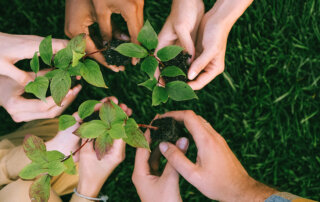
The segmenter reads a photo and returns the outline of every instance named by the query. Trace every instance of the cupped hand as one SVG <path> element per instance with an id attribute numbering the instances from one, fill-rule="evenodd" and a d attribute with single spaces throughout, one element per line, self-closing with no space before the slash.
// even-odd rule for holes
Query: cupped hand
<path id="1" fill-rule="evenodd" d="M 209 123 L 200 116 L 196 115 L 193 111 L 173 111 L 160 116 L 160 118 L 167 117 L 171 117 L 183 123 L 192 136 L 196 144 L 198 150 L 196 163 L 191 162 L 176 146 L 166 142 L 160 143 L 160 150 L 167 159 L 170 164 L 189 182 L 193 185 L 206 196 L 212 199 L 222 201 L 263 201 L 277 191 L 258 182 L 251 178 L 231 150 L 223 137 L 214 130 Z"/>
<path id="2" fill-rule="evenodd" d="M 180 194 L 179 187 L 179 175 L 176 170 L 172 167 L 170 163 L 167 163 L 161 176 L 152 175 L 150 167 L 148 161 L 150 157 L 150 153 L 147 149 L 141 148 L 137 148 L 135 160 L 135 165 L 132 180 L 135 186 L 141 201 L 146 202 L 151 201 L 158 202 L 166 201 L 171 202 L 182 201 Z M 177 141 L 176 145 L 179 147 L 179 152 L 185 153 L 188 147 L 188 141 L 186 138 L 182 138 Z M 150 132 L 148 129 L 145 134 L 146 138 L 150 141 Z"/>
<path id="3" fill-rule="evenodd" d="M 139 32 L 143 25 L 143 12 L 144 0 L 66 0 L 66 8 L 65 31 L 66 35 L 71 38 L 81 33 L 86 33 L 86 49 L 87 53 L 91 53 L 99 51 L 92 40 L 89 35 L 89 31 L 88 27 L 96 21 L 99 25 L 101 35 L 104 41 L 108 41 L 112 39 L 112 34 L 113 30 L 111 20 L 111 13 L 120 13 L 124 19 L 127 23 L 128 28 L 132 43 L 138 43 L 137 38 Z M 101 52 L 89 55 L 103 65 L 107 67 L 116 72 L 124 70 L 124 66 L 116 67 L 118 66 L 107 64 L 104 57 Z M 133 64 L 136 64 L 136 60 L 133 59 Z M 127 39 L 123 35 L 122 39 Z"/>

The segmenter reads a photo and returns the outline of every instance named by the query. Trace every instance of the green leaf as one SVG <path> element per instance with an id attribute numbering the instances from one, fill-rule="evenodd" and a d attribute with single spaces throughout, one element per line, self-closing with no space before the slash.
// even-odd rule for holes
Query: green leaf
<path id="1" fill-rule="evenodd" d="M 52 37 L 51 35 L 46 37 L 41 41 L 39 48 L 40 56 L 44 63 L 50 66 L 51 66 L 51 62 L 53 54 L 52 47 Z"/>
<path id="2" fill-rule="evenodd" d="M 23 179 L 33 179 L 37 176 L 42 173 L 45 173 L 47 170 L 43 168 L 41 164 L 34 162 L 33 162 L 29 164 L 22 169 L 19 174 L 19 177 Z"/>
<path id="3" fill-rule="evenodd" d="M 166 103 L 168 99 L 168 94 L 165 88 L 159 86 L 155 86 L 153 90 L 152 97 L 152 106 L 156 106 L 162 103 Z"/>
<path id="4" fill-rule="evenodd" d="M 51 150 L 53 151 L 47 151 L 46 153 L 46 157 L 49 162 L 54 161 L 62 161 L 65 157 L 66 156 L 62 153 L 56 150 Z"/>
<path id="5" fill-rule="evenodd" d="M 116 116 L 113 122 L 111 123 L 123 123 L 125 119 L 126 120 L 128 118 L 127 114 L 124 112 L 120 106 L 116 104 L 111 100 L 110 101 L 116 112 Z"/>
<path id="6" fill-rule="evenodd" d="M 78 65 L 79 61 L 85 54 L 86 53 L 78 53 L 73 50 L 72 51 L 72 56 L 73 54 L 72 61 L 72 67 L 74 67 Z"/>
<path id="7" fill-rule="evenodd" d="M 58 161 L 52 161 L 48 163 L 48 174 L 51 176 L 57 176 L 61 174 L 66 168 L 64 164 L 62 163 L 64 162 Z"/>
<path id="8" fill-rule="evenodd" d="M 101 120 L 105 122 L 108 126 L 109 128 L 112 124 L 113 123 L 123 123 L 127 118 L 127 116 L 123 110 L 117 105 L 112 101 L 106 103 L 104 103 L 100 109 L 99 114 Z"/>
<path id="9" fill-rule="evenodd" d="M 34 81 L 29 82 L 25 87 L 25 92 L 34 94 L 37 97 L 43 101 L 47 102 L 46 101 L 46 93 L 49 85 L 49 81 L 47 77 L 41 76 L 37 76 Z"/>
<path id="10" fill-rule="evenodd" d="M 60 131 L 65 130 L 70 127 L 74 125 L 75 123 L 76 125 L 76 119 L 71 115 L 63 115 L 59 117 L 59 129 Z"/>
<path id="11" fill-rule="evenodd" d="M 126 143 L 134 147 L 146 148 L 150 150 L 149 145 L 143 133 L 139 128 L 137 124 L 134 119 L 130 118 L 126 121 L 125 130 L 127 137 L 122 139 L 126 142 Z"/>
<path id="12" fill-rule="evenodd" d="M 31 61 L 30 62 L 30 66 L 33 72 L 37 74 L 39 70 L 39 63 L 38 52 L 35 52 L 33 57 Z"/>
<path id="13" fill-rule="evenodd" d="M 83 66 L 85 65 L 81 62 L 77 62 L 79 63 L 74 67 L 72 67 L 72 66 L 68 68 L 68 73 L 69 71 L 70 76 L 81 76 L 81 74 L 80 70 L 82 66 Z"/>
<path id="14" fill-rule="evenodd" d="M 197 95 L 195 93 L 192 89 L 187 83 L 180 81 L 174 81 L 167 84 L 166 83 L 166 88 L 169 96 L 170 98 L 176 101 L 181 101 L 193 99 L 198 99 Z"/>
<path id="15" fill-rule="evenodd" d="M 55 67 L 57 67 L 63 69 L 67 68 L 71 63 L 73 57 L 72 56 L 72 51 L 70 47 L 66 47 L 58 51 L 56 55 L 54 57 L 54 63 Z"/>
<path id="16" fill-rule="evenodd" d="M 154 91 L 153 90 L 157 83 L 157 81 L 154 77 L 153 79 L 150 79 L 142 83 L 138 84 L 139 86 L 143 86 L 150 90 L 150 91 Z"/>
<path id="17" fill-rule="evenodd" d="M 79 106 L 78 111 L 79 117 L 82 119 L 84 119 L 89 116 L 94 112 L 94 108 L 96 104 L 100 103 L 99 101 L 93 100 L 88 100 L 84 102 Z"/>
<path id="18" fill-rule="evenodd" d="M 143 58 L 147 56 L 148 54 L 147 50 L 141 46 L 133 43 L 122 43 L 122 44 L 118 46 L 115 50 L 121 54 L 128 57 Z"/>
<path id="19" fill-rule="evenodd" d="M 127 136 L 126 137 L 125 130 L 123 124 L 119 123 L 115 123 L 117 124 L 112 124 L 111 128 L 108 132 L 113 139 L 115 139 L 126 138 Z"/>
<path id="20" fill-rule="evenodd" d="M 29 196 L 31 200 L 31 201 L 38 202 L 45 202 L 49 200 L 50 194 L 50 183 L 51 177 L 48 175 L 42 175 L 42 176 L 32 183 L 32 184 L 29 190 Z"/>
<path id="21" fill-rule="evenodd" d="M 99 161 L 105 155 L 108 149 L 112 146 L 113 140 L 110 135 L 106 132 L 105 133 L 99 136 L 95 141 L 95 149 L 96 155 Z"/>
<path id="22" fill-rule="evenodd" d="M 60 70 L 60 71 L 56 73 L 52 79 L 50 87 L 51 94 L 56 104 L 59 106 L 61 105 L 61 102 L 68 92 L 71 86 L 71 79 L 68 73 L 69 72 L 63 71 L 65 70 Z"/>
<path id="23" fill-rule="evenodd" d="M 81 66 L 80 69 L 81 74 L 86 81 L 91 84 L 95 86 L 100 87 L 107 88 L 106 84 L 105 83 L 99 66 L 95 61 L 88 59 L 86 61 L 85 59 L 84 65 Z"/>
<path id="24" fill-rule="evenodd" d="M 76 132 L 76 134 L 81 136 L 83 138 L 96 138 L 101 135 L 105 133 L 108 129 L 106 124 L 103 121 L 99 120 L 92 120 L 92 121 L 85 123 L 80 126 Z"/>
<path id="25" fill-rule="evenodd" d="M 42 162 L 46 161 L 46 147 L 42 139 L 37 137 L 38 136 L 30 135 L 26 135 L 23 144 L 23 148 L 26 154 L 29 159 L 35 162 Z"/>
<path id="26" fill-rule="evenodd" d="M 71 39 L 67 46 L 71 48 L 71 50 L 72 50 L 78 53 L 83 53 L 85 52 L 86 44 L 86 34 L 84 33 L 82 33 L 80 34 L 75 37 Z"/>
<path id="27" fill-rule="evenodd" d="M 160 75 L 163 76 L 171 77 L 182 76 L 186 76 L 186 75 L 179 67 L 175 66 L 169 66 L 167 67 L 163 70 L 162 71 Z"/>
<path id="28" fill-rule="evenodd" d="M 138 36 L 137 40 L 141 43 L 149 50 L 155 49 L 157 47 L 158 43 L 158 38 L 156 33 L 148 20 L 147 20 L 142 28 L 139 33 Z"/>
<path id="29" fill-rule="evenodd" d="M 170 45 L 168 46 L 167 46 L 161 49 L 157 52 L 157 55 L 160 60 L 166 62 L 164 61 L 168 61 L 176 57 L 183 49 L 182 47 L 174 45 Z"/>
<path id="30" fill-rule="evenodd" d="M 150 78 L 154 78 L 154 74 L 158 65 L 158 61 L 152 56 L 147 56 L 149 57 L 146 57 L 143 61 L 141 65 L 141 71 L 143 71 L 147 73 Z"/>
<path id="31" fill-rule="evenodd" d="M 50 80 L 58 73 L 62 70 L 58 69 L 54 69 L 56 70 L 53 70 L 45 74 L 45 77 L 49 79 Z"/>
<path id="32" fill-rule="evenodd" d="M 67 160 L 63 161 L 63 163 L 66 168 L 66 170 L 64 172 L 71 175 L 75 175 L 77 173 L 76 166 L 73 159 L 72 154 Z"/>

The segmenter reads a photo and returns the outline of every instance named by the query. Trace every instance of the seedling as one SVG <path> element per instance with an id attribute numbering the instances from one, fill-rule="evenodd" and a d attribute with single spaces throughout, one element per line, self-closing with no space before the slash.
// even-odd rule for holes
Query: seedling
<path id="1" fill-rule="evenodd" d="M 139 45 L 132 43 L 124 43 L 118 46 L 115 50 L 119 52 L 119 53 L 128 57 L 131 57 L 143 59 L 141 66 L 141 71 L 145 72 L 148 75 L 149 79 L 142 83 L 138 84 L 139 86 L 143 86 L 152 92 L 152 105 L 156 106 L 167 102 L 169 98 L 176 101 L 181 101 L 193 99 L 198 98 L 192 89 L 186 82 L 178 80 L 172 81 L 165 84 L 166 85 L 160 83 L 160 78 L 165 77 L 174 77 L 181 76 L 186 77 L 185 72 L 175 65 L 165 65 L 165 63 L 173 59 L 181 53 L 183 49 L 181 46 L 171 45 L 161 48 L 155 55 L 154 51 L 158 44 L 158 38 L 156 33 L 149 22 L 150 21 L 146 21 L 138 36 L 138 41 L 143 45 Z M 160 67 L 161 73 L 159 77 L 155 78 L 154 74 L 158 66 Z"/>

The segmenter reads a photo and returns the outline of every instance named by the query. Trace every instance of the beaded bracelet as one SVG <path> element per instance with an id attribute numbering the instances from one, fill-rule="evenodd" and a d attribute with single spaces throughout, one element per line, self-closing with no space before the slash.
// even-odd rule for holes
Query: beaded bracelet
<path id="1" fill-rule="evenodd" d="M 90 200 L 97 201 L 101 201 L 106 202 L 108 200 L 108 196 L 104 195 L 99 198 L 95 198 L 86 196 L 81 194 L 77 192 L 76 188 L 73 189 L 75 190 L 73 190 L 76 195 L 82 198 L 84 198 Z"/>

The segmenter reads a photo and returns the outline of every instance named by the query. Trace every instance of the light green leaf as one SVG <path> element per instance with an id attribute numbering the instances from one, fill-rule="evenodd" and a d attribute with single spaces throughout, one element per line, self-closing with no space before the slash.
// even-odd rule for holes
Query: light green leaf
<path id="1" fill-rule="evenodd" d="M 81 76 L 81 72 L 80 71 L 82 66 L 83 66 L 85 65 L 81 62 L 77 62 L 79 63 L 74 67 L 70 66 L 68 69 L 68 71 L 71 77 L 72 76 Z"/>
<path id="2" fill-rule="evenodd" d="M 157 55 L 160 60 L 166 62 L 164 61 L 168 61 L 176 57 L 183 49 L 182 47 L 174 45 L 170 45 L 168 46 L 167 46 L 161 49 L 157 52 Z"/>
<path id="3" fill-rule="evenodd" d="M 95 149 L 96 155 L 99 161 L 105 155 L 108 149 L 112 146 L 113 142 L 113 140 L 110 135 L 106 132 L 105 133 L 99 136 L 95 141 Z"/>
<path id="4" fill-rule="evenodd" d="M 142 28 L 139 33 L 138 36 L 137 40 L 142 44 L 149 50 L 152 50 L 156 48 L 158 44 L 158 38 L 156 33 L 148 20 L 147 20 Z"/>
<path id="5" fill-rule="evenodd" d="M 58 161 L 52 161 L 48 163 L 48 174 L 51 176 L 57 176 L 59 175 L 66 170 L 66 166 L 62 163 L 64 162 Z"/>
<path id="6" fill-rule="evenodd" d="M 85 52 L 86 44 L 86 34 L 84 33 L 82 33 L 78 35 L 71 39 L 67 46 L 68 47 L 72 48 L 70 49 L 78 53 L 83 53 Z"/>
<path id="7" fill-rule="evenodd" d="M 174 81 L 167 84 L 166 83 L 166 88 L 169 96 L 170 98 L 176 101 L 181 101 L 193 99 L 198 99 L 197 95 L 195 93 L 192 89 L 187 83 L 180 81 Z"/>
<path id="8" fill-rule="evenodd" d="M 51 94 L 56 104 L 59 106 L 61 105 L 61 102 L 66 95 L 70 89 L 71 85 L 71 80 L 70 76 L 67 71 L 61 70 L 60 71 L 56 73 L 52 79 L 50 87 Z"/>
<path id="9" fill-rule="evenodd" d="M 171 77 L 182 76 L 186 76 L 186 75 L 179 67 L 175 66 L 169 66 L 167 67 L 163 70 L 162 71 L 160 75 L 163 76 Z"/>
<path id="10" fill-rule="evenodd" d="M 42 162 L 46 161 L 46 147 L 42 139 L 36 136 L 32 135 L 27 135 L 24 140 L 23 143 L 23 148 L 26 154 L 29 159 L 35 162 Z"/>
<path id="11" fill-rule="evenodd" d="M 53 151 L 47 151 L 46 154 L 47 159 L 49 162 L 54 161 L 62 161 L 65 157 L 66 156 L 62 153 L 56 150 L 51 150 Z"/>
<path id="12" fill-rule="evenodd" d="M 34 94 L 37 97 L 43 101 L 46 102 L 46 93 L 49 85 L 49 81 L 47 77 L 41 76 L 37 76 L 34 81 L 29 82 L 25 87 L 25 92 Z"/>
<path id="13" fill-rule="evenodd" d="M 76 51 L 72 50 L 72 56 L 73 54 L 72 61 L 72 67 L 74 67 L 78 65 L 79 61 L 85 54 L 86 53 L 77 53 Z"/>
<path id="14" fill-rule="evenodd" d="M 100 103 L 99 101 L 93 100 L 88 100 L 84 102 L 79 106 L 78 111 L 79 117 L 82 119 L 84 119 L 89 116 L 94 112 L 94 108 L 96 104 Z"/>
<path id="15" fill-rule="evenodd" d="M 23 179 L 33 179 L 40 174 L 43 173 L 47 172 L 47 170 L 43 168 L 41 164 L 34 162 L 33 162 L 29 164 L 22 169 L 19 174 L 19 177 Z"/>
<path id="16" fill-rule="evenodd" d="M 117 105 L 112 101 L 106 103 L 104 103 L 100 109 L 99 114 L 101 120 L 105 122 L 108 126 L 109 128 L 112 124 L 113 123 L 123 123 L 127 118 L 127 116 L 123 110 Z"/>
<path id="17" fill-rule="evenodd" d="M 72 56 L 72 51 L 70 47 L 66 47 L 66 48 L 59 50 L 55 56 L 54 57 L 54 63 L 55 67 L 57 67 L 63 69 L 67 68 L 71 63 L 73 57 Z"/>
<path id="18" fill-rule="evenodd" d="M 49 79 L 50 80 L 58 73 L 62 70 L 58 69 L 54 69 L 56 70 L 53 70 L 45 74 L 45 77 Z"/>
<path id="19" fill-rule="evenodd" d="M 45 202 L 49 200 L 50 194 L 50 183 L 51 177 L 48 175 L 42 175 L 42 176 L 32 183 L 32 184 L 29 190 L 29 196 L 32 202 Z"/>
<path id="20" fill-rule="evenodd" d="M 127 137 L 125 133 L 125 130 L 123 124 L 119 123 L 115 123 L 117 124 L 112 124 L 111 128 L 108 132 L 109 135 L 110 133 L 110 136 L 114 139 L 126 138 Z"/>
<path id="21" fill-rule="evenodd" d="M 154 91 L 153 90 L 157 83 L 157 81 L 154 77 L 153 79 L 150 79 L 142 83 L 138 84 L 139 86 L 143 86 L 150 90 L 150 91 Z"/>
<path id="22" fill-rule="evenodd" d="M 154 78 L 154 74 L 158 65 L 158 61 L 152 56 L 147 56 L 149 57 L 146 57 L 143 61 L 141 65 L 141 71 L 143 71 L 147 73 L 150 78 Z"/>
<path id="23" fill-rule="evenodd" d="M 85 59 L 84 65 L 81 66 L 80 69 L 81 74 L 86 81 L 91 84 L 95 86 L 100 87 L 107 88 L 106 84 L 105 83 L 99 66 L 95 61 L 88 59 L 86 61 Z"/>
<path id="24" fill-rule="evenodd" d="M 96 138 L 101 135 L 105 133 L 108 130 L 107 126 L 103 121 L 99 120 L 92 120 L 92 121 L 82 124 L 76 132 L 76 134 L 83 138 Z"/>
<path id="25" fill-rule="evenodd" d="M 152 106 L 156 106 L 162 103 L 166 103 L 168 99 L 168 94 L 165 88 L 159 86 L 155 86 L 153 90 L 152 97 Z"/>
<path id="26" fill-rule="evenodd" d="M 52 47 L 52 37 L 51 35 L 46 37 L 41 41 L 39 48 L 40 56 L 44 63 L 50 66 L 51 66 L 51 62 L 53 54 Z"/>
<path id="27" fill-rule="evenodd" d="M 60 131 L 65 130 L 70 127 L 74 125 L 75 123 L 76 125 L 76 119 L 71 115 L 63 115 L 59 117 L 59 129 Z"/>
<path id="28" fill-rule="evenodd" d="M 125 142 L 133 147 L 135 147 L 146 148 L 150 150 L 149 145 L 143 133 L 139 128 L 137 124 L 134 119 L 130 118 L 126 121 L 125 130 L 127 137 L 122 139 L 125 141 Z"/>
<path id="29" fill-rule="evenodd" d="M 71 175 L 75 175 L 77 173 L 76 166 L 73 159 L 72 154 L 67 160 L 63 161 L 64 166 L 65 164 L 66 170 L 64 172 Z"/>
<path id="30" fill-rule="evenodd" d="M 37 74 L 39 70 L 39 63 L 38 52 L 35 52 L 33 57 L 31 61 L 30 62 L 30 66 L 33 72 Z"/>
<path id="31" fill-rule="evenodd" d="M 133 43 L 123 43 L 119 45 L 115 50 L 121 54 L 128 57 L 143 58 L 147 56 L 148 54 L 147 50 L 141 46 Z"/>

